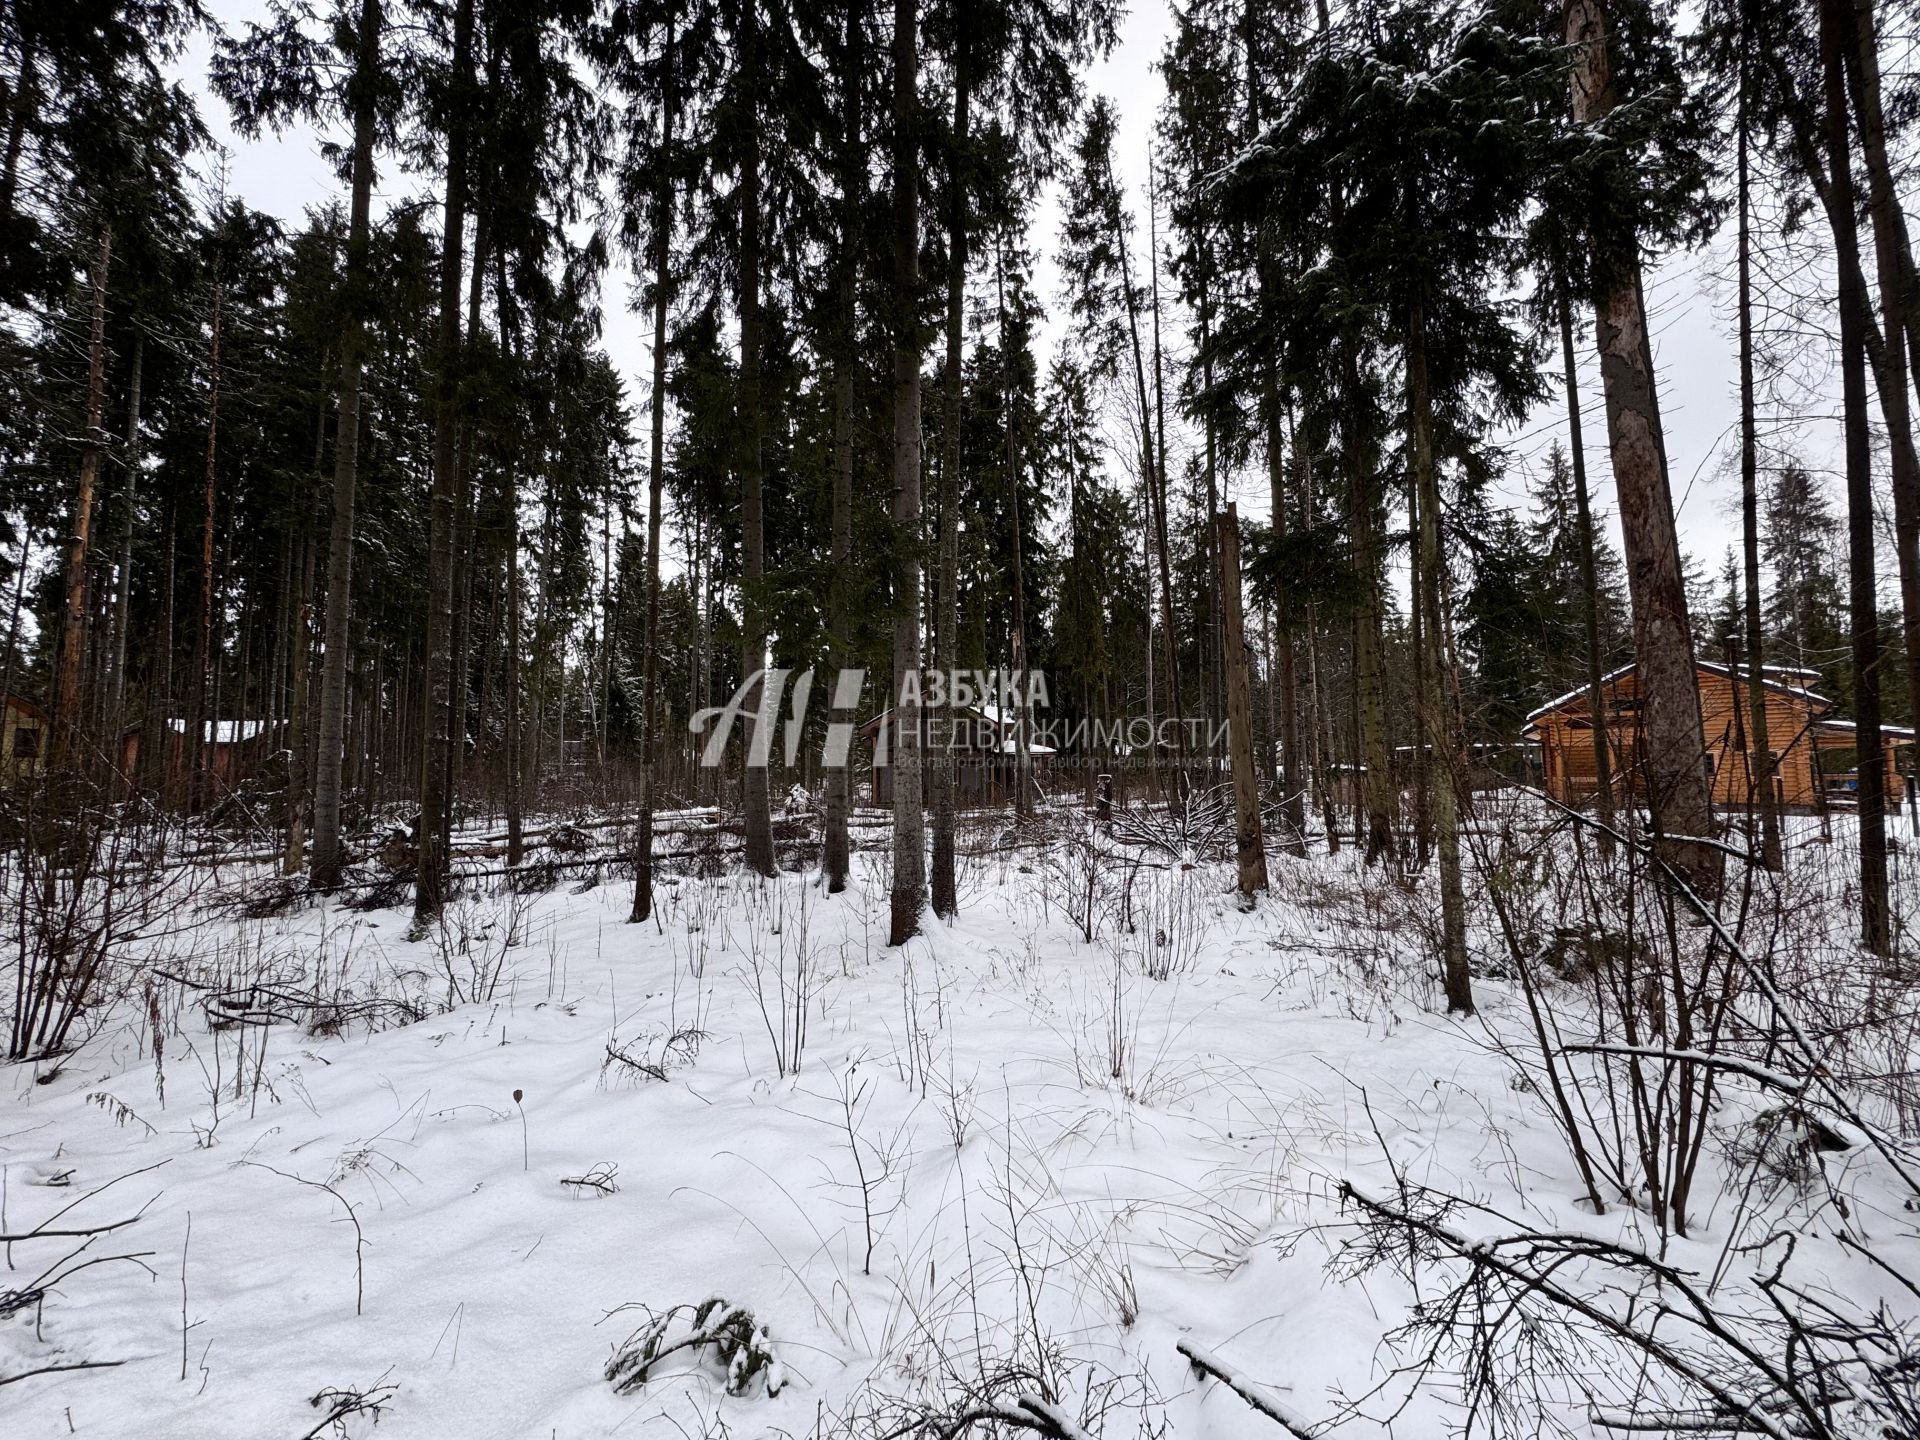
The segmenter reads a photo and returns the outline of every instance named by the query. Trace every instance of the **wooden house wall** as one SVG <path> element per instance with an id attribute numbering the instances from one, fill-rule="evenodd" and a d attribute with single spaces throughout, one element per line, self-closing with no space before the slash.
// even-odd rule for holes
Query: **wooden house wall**
<path id="1" fill-rule="evenodd" d="M 9 697 L 0 708 L 0 779 L 37 774 L 44 768 L 46 750 L 50 739 L 44 717 L 36 708 L 17 703 Z M 21 731 L 30 738 L 20 739 Z"/>
<path id="2" fill-rule="evenodd" d="M 1750 795 L 1749 761 L 1745 752 L 1748 696 L 1746 683 L 1710 670 L 1699 672 L 1704 737 L 1714 763 L 1713 798 L 1718 805 L 1746 805 Z M 1775 755 L 1775 782 L 1781 803 L 1806 808 L 1818 803 L 1813 729 L 1816 707 L 1810 699 L 1769 686 L 1764 690 L 1770 746 Z M 1581 803 L 1597 791 L 1592 735 L 1584 696 L 1534 722 L 1542 747 L 1543 779 L 1547 792 L 1564 803 Z M 1617 784 L 1635 782 L 1640 751 L 1638 716 L 1631 707 L 1640 697 L 1636 674 L 1631 672 L 1606 686 L 1609 749 Z M 1903 783 L 1894 767 L 1895 745 L 1886 746 L 1889 804 L 1900 803 Z"/>

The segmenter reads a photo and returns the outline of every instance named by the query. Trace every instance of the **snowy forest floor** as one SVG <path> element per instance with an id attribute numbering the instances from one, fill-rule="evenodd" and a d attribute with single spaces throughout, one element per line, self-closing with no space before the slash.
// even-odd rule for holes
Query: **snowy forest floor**
<path id="1" fill-rule="evenodd" d="M 1362 871 L 1354 853 L 1273 859 L 1274 894 L 1242 913 L 1223 862 L 1122 854 L 1086 839 L 990 846 L 965 862 L 960 918 L 888 950 L 884 857 L 859 854 L 852 889 L 828 898 L 811 875 L 669 874 L 653 922 L 628 924 L 629 884 L 569 876 L 543 894 L 471 886 L 436 935 L 410 942 L 406 911 L 312 904 L 256 919 L 237 912 L 238 871 L 200 889 L 129 959 L 84 1043 L 58 1060 L 0 1070 L 1 1234 L 0 1296 L 52 1271 L 56 1281 L 0 1318 L 0 1381 L 48 1366 L 108 1365 L 0 1384 L 0 1435 L 168 1437 L 390 1437 L 875 1436 L 1037 1395 L 1095 1436 L 1278 1437 L 1283 1427 L 1186 1361 L 1182 1339 L 1213 1353 L 1302 1426 L 1424 1437 L 1461 1427 L 1468 1402 L 1505 1433 L 1595 1433 L 1593 1405 L 1651 1406 L 1664 1390 L 1595 1341 L 1531 1355 L 1495 1399 L 1465 1387 L 1458 1318 L 1426 1333 L 1402 1328 L 1461 1277 L 1448 1259 L 1368 1267 L 1366 1226 L 1341 1184 L 1381 1197 L 1436 1191 L 1477 1205 L 1448 1222 L 1475 1235 L 1522 1228 L 1616 1241 L 1695 1275 L 1732 1320 L 1768 1309 L 1754 1279 L 1788 1235 L 1801 1281 L 1908 1334 L 1920 1305 L 1886 1267 L 1920 1274 L 1913 1206 L 1872 1146 L 1781 1152 L 1766 1090 L 1729 1075 L 1716 1091 L 1688 1235 L 1663 1237 L 1646 1205 L 1590 1206 L 1527 1047 L 1531 1021 L 1487 899 L 1489 874 L 1543 943 L 1575 915 L 1567 840 L 1540 811 L 1506 821 L 1504 853 L 1473 878 L 1477 1018 L 1447 1018 L 1435 975 L 1431 890 Z M 1787 881 L 1752 911 L 1755 938 L 1804 962 L 1840 956 L 1835 1007 L 1892 1017 L 1848 1063 L 1877 1077 L 1914 1071 L 1912 989 L 1861 998 L 1844 934 L 1845 830 L 1827 847 L 1800 821 Z M 767 1327 L 726 1372 L 709 1347 L 677 1350 L 624 1393 L 604 1378 L 610 1357 L 649 1317 L 718 1295 Z M 1894 1136 L 1907 1127 L 1905 1078 L 1862 1102 Z M 1588 993 L 1575 975 L 1546 997 L 1559 1023 L 1576 1026 Z M 1597 1298 L 1625 1293 L 1589 1263 L 1565 1272 Z"/>

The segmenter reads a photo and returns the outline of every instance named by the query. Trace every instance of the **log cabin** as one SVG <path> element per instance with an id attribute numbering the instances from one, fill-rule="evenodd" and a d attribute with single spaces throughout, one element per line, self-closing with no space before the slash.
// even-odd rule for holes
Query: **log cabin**
<path id="1" fill-rule="evenodd" d="M 0 783 L 40 774 L 45 762 L 50 716 L 44 708 L 23 696 L 9 693 L 0 696 Z"/>
<path id="2" fill-rule="evenodd" d="M 201 762 L 223 790 L 257 775 L 272 755 L 285 744 L 286 722 L 258 719 L 203 721 L 205 741 Z M 183 773 L 190 762 L 187 721 L 175 718 L 167 720 L 164 732 L 167 760 L 170 773 Z M 139 774 L 144 735 L 140 727 L 130 727 L 124 732 L 121 742 L 121 762 L 125 775 Z"/>
<path id="3" fill-rule="evenodd" d="M 1814 810 L 1826 804 L 1850 805 L 1856 785 L 1854 723 L 1834 715 L 1834 702 L 1813 689 L 1818 671 L 1768 665 L 1761 671 L 1777 800 L 1787 810 Z M 1720 806 L 1745 806 L 1754 794 L 1747 735 L 1750 700 L 1748 669 L 1704 661 L 1695 662 L 1703 717 L 1703 763 L 1710 770 L 1713 801 Z M 1528 716 L 1522 734 L 1539 747 L 1543 788 L 1554 799 L 1570 806 L 1589 802 L 1597 791 L 1596 762 L 1588 688 L 1583 686 L 1540 707 Z M 1629 664 L 1603 677 L 1601 685 L 1615 794 L 1643 795 L 1639 777 L 1641 699 L 1635 666 Z M 1899 753 L 1914 746 L 1914 730 L 1882 725 L 1888 809 L 1898 808 L 1906 794 Z"/>

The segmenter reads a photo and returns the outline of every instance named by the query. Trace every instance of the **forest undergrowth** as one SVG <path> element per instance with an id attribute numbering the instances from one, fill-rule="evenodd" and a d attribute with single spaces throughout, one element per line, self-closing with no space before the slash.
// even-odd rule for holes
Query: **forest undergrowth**
<path id="1" fill-rule="evenodd" d="M 31 1052 L 6 1070 L 0 1393 L 32 1434 L 298 1434 L 602 1434 L 627 1426 L 718 1436 L 1129 1435 L 1685 1433 L 1871 1438 L 1916 1433 L 1916 1017 L 1910 976 L 1853 946 L 1846 817 L 1792 822 L 1781 873 L 1730 862 L 1717 897 L 1697 897 L 1626 836 L 1516 793 L 1485 798 L 1468 836 L 1476 1017 L 1446 1018 L 1429 885 L 1339 855 L 1275 856 L 1272 897 L 1239 906 L 1224 838 L 1181 815 L 977 817 L 962 853 L 962 918 L 887 949 L 885 852 L 857 850 L 851 888 L 830 897 L 804 872 L 766 880 L 692 854 L 661 869 L 655 918 L 628 925 L 616 851 L 538 852 L 513 876 L 464 882 L 430 935 L 410 940 L 403 902 L 291 894 L 257 866 L 162 858 L 116 826 L 90 864 L 9 862 L 8 993 Z"/>

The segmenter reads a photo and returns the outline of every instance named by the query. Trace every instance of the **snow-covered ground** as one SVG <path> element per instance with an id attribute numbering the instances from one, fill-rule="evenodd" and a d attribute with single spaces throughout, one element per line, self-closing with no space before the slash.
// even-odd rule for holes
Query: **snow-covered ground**
<path id="1" fill-rule="evenodd" d="M 945 1396 L 1047 1393 L 1096 1436 L 1273 1437 L 1284 1432 L 1175 1349 L 1183 1338 L 1212 1352 L 1310 1425 L 1385 1384 L 1365 1413 L 1385 1417 L 1406 1397 L 1385 1342 L 1418 1296 L 1394 1273 L 1333 1264 L 1356 1234 L 1339 1182 L 1385 1196 L 1403 1179 L 1482 1202 L 1527 1225 L 1658 1246 L 1644 1212 L 1590 1212 L 1550 1111 L 1491 1042 L 1525 1029 L 1521 998 L 1497 977 L 1479 978 L 1480 1018 L 1447 1019 L 1420 943 L 1421 896 L 1361 878 L 1351 855 L 1274 861 L 1275 895 L 1247 914 L 1232 904 L 1226 867 L 1145 868 L 1087 941 L 1071 859 L 1006 846 L 967 862 L 961 918 L 898 951 L 885 947 L 885 875 L 863 854 L 850 892 L 828 898 L 809 876 L 668 878 L 654 922 L 629 925 L 627 883 L 461 898 L 443 935 L 409 942 L 406 913 L 323 905 L 268 919 L 195 918 L 75 1055 L 0 1071 L 1 1233 L 137 1220 L 91 1238 L 42 1235 L 8 1245 L 0 1293 L 87 1245 L 57 1287 L 0 1321 L 0 1379 L 52 1365 L 111 1364 L 0 1385 L 0 1437 L 267 1437 L 373 1433 L 371 1411 L 324 1422 L 354 1392 L 382 1401 L 382 1437 L 879 1435 Z M 680 1351 L 623 1394 L 603 1376 L 615 1348 L 654 1314 L 716 1296 L 751 1309 L 778 1365 L 734 1397 L 709 1352 Z M 1918 1306 L 1789 1193 L 1777 1201 L 1836 1293 Z M 1712 1275 L 1751 1222 L 1751 1204 L 1708 1198 L 1692 1234 L 1665 1249 L 1673 1265 Z M 1415 1392 L 1393 1433 L 1433 1436 L 1460 1420 L 1447 1383 Z M 1869 1159 L 1839 1158 L 1840 1183 L 1867 1208 L 1889 1194 Z M 288 1023 L 209 1025 L 192 981 L 222 986 L 228 1008 Z M 1890 1202 L 1870 1223 L 1911 1263 L 1913 1222 Z M 1578 1433 L 1588 1427 L 1583 1386 L 1566 1384 L 1556 1411 Z M 341 1008 L 293 1006 L 319 989 Z"/>

